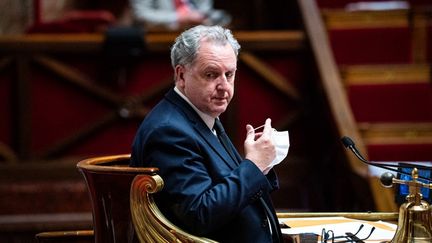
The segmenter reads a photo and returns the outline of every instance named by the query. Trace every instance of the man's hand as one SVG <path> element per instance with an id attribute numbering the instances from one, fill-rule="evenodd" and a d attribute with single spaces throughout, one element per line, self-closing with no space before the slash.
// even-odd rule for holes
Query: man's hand
<path id="1" fill-rule="evenodd" d="M 250 160 L 265 174 L 268 172 L 268 167 L 273 160 L 276 156 L 276 152 L 274 144 L 272 142 L 271 137 L 273 128 L 271 126 L 271 119 L 267 118 L 265 123 L 264 128 L 262 132 L 256 133 L 253 127 L 249 123 L 246 127 L 247 133 L 246 139 L 244 143 L 244 147 L 246 156 L 245 157 Z"/>

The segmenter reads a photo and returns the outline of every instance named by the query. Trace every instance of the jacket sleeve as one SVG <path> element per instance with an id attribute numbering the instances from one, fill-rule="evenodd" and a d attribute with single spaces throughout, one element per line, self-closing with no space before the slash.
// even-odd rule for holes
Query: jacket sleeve
<path id="1" fill-rule="evenodd" d="M 269 171 L 269 172 L 266 176 L 266 177 L 268 181 L 271 186 L 271 191 L 273 191 L 278 190 L 280 186 L 279 185 L 279 181 L 276 173 L 274 169 L 274 168 Z"/>

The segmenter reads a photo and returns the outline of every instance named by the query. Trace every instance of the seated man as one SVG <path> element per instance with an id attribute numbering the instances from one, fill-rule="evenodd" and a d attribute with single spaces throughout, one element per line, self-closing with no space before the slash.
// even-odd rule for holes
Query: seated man
<path id="1" fill-rule="evenodd" d="M 225 133 L 218 118 L 226 109 L 234 94 L 234 82 L 237 66 L 237 58 L 240 46 L 230 31 L 219 26 L 201 26 L 189 29 L 178 36 L 171 50 L 171 60 L 174 71 L 175 85 L 144 119 L 136 135 L 132 148 L 131 166 L 157 167 L 165 183 L 164 189 L 157 195 L 156 201 L 163 214 L 172 222 L 190 233 L 222 242 L 281 242 L 282 238 L 279 226 L 269 193 L 278 188 L 278 181 L 275 173 L 270 165 L 275 156 L 276 149 L 271 138 L 271 119 L 266 119 L 263 132 L 256 132 L 250 124 L 246 126 L 247 136 L 244 143 L 245 158 L 241 157 Z"/>
<path id="2" fill-rule="evenodd" d="M 213 0 L 130 0 L 130 5 L 134 23 L 143 26 L 147 30 L 180 30 L 184 28 L 199 24 L 208 25 L 220 25 L 225 26 L 231 22 L 231 16 L 222 10 L 213 9 Z"/>

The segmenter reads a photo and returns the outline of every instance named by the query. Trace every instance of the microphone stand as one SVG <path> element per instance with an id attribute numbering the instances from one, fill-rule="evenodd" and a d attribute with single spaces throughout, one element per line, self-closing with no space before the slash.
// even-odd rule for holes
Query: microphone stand
<path id="1" fill-rule="evenodd" d="M 432 184 L 427 184 L 419 181 L 416 179 L 422 179 L 431 182 L 432 180 L 418 175 L 418 168 L 428 170 L 432 169 L 431 167 L 413 164 L 396 165 L 372 162 L 365 159 L 356 148 L 354 142 L 348 137 L 344 137 L 341 139 L 345 147 L 350 149 L 356 156 L 359 159 L 366 164 L 393 171 L 406 175 L 411 176 L 412 180 L 405 180 L 395 179 L 393 174 L 386 172 L 380 178 L 384 187 L 390 187 L 394 184 L 408 185 L 409 189 L 409 193 L 406 197 L 406 202 L 401 205 L 399 209 L 398 224 L 394 237 L 390 242 L 394 243 L 403 242 L 432 242 L 432 226 L 431 221 L 432 209 L 428 202 L 422 200 L 422 195 L 420 191 L 421 187 L 432 189 Z M 403 168 L 414 168 L 411 174 L 401 170 L 397 170 L 390 167 Z"/>
<path id="2" fill-rule="evenodd" d="M 415 168 L 425 170 L 432 170 L 432 167 L 425 166 L 416 164 L 406 164 L 402 165 L 400 164 L 396 165 L 385 163 L 378 163 L 375 161 L 369 161 L 364 158 L 355 146 L 355 144 L 349 137 L 345 136 L 341 138 L 341 140 L 344 146 L 352 151 L 357 158 L 361 161 L 369 165 L 377 167 L 391 171 L 409 176 L 411 176 L 411 174 L 397 169 L 402 168 Z M 431 181 L 431 179 L 422 176 L 418 176 L 419 179 L 422 179 L 427 181 Z M 399 168 L 395 169 L 391 167 Z"/>

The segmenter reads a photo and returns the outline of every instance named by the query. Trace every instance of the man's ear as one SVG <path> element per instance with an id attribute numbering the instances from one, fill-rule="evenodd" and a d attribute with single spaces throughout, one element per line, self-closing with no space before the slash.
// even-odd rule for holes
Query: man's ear
<path id="1" fill-rule="evenodd" d="M 181 65 L 177 65 L 175 68 L 175 80 L 176 84 L 180 86 L 180 87 L 184 87 L 185 80 L 184 79 L 184 71 L 185 71 L 183 66 Z"/>

